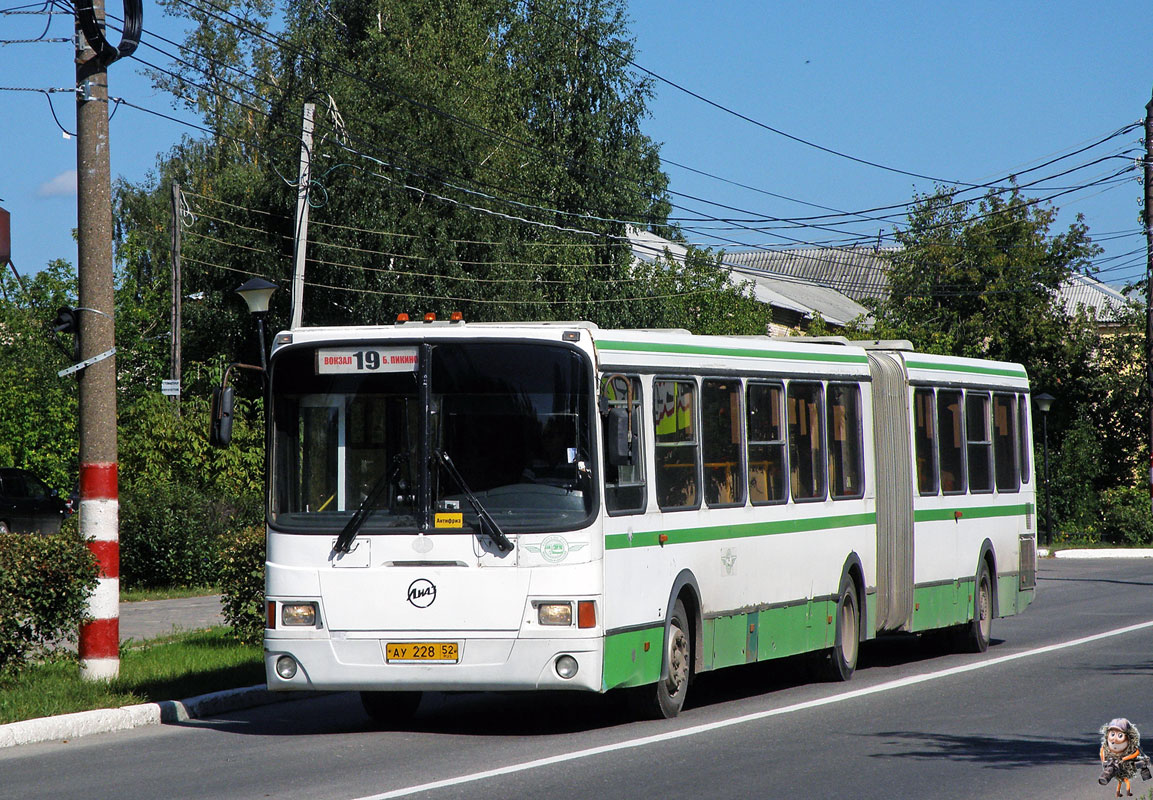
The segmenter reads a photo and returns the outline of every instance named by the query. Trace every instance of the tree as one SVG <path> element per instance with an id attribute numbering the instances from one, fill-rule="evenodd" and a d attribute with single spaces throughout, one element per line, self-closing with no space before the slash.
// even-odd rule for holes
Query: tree
<path id="1" fill-rule="evenodd" d="M 158 174 L 142 187 L 121 186 L 118 193 L 125 216 L 121 248 L 128 272 L 140 272 L 148 253 L 162 252 L 167 181 L 180 180 L 193 206 L 185 239 L 186 285 L 207 293 L 186 326 L 185 354 L 193 362 L 224 352 L 242 360 L 256 360 L 232 289 L 245 275 L 260 274 L 287 288 L 290 280 L 302 104 L 309 100 L 319 107 L 311 154 L 313 185 L 304 324 L 388 323 L 399 312 L 462 310 L 472 320 L 578 318 L 613 327 L 646 326 L 667 318 L 693 326 L 692 308 L 742 303 L 740 291 L 725 280 L 702 281 L 699 265 L 716 263 L 706 254 L 691 268 L 667 263 L 659 274 L 634 266 L 625 223 L 632 221 L 663 230 L 670 207 L 656 145 L 639 131 L 652 86 L 630 74 L 628 61 L 633 51 L 620 0 L 485 0 L 464 4 L 433 0 L 335 0 L 327 4 L 292 4 L 282 23 L 267 24 L 267 10 L 261 2 L 223 4 L 228 11 L 199 17 L 186 45 L 194 59 L 160 81 L 215 126 L 212 138 L 185 142 L 158 163 Z M 288 294 L 274 298 L 271 327 L 287 323 Z M 739 313 L 709 308 L 708 326 Z M 221 97 L 244 98 L 226 114 Z M 657 291 L 653 283 L 671 281 L 678 289 Z M 684 296 L 712 297 L 686 308 Z"/>
<path id="2" fill-rule="evenodd" d="M 1051 232 L 1057 210 L 1022 196 L 1015 186 L 1007 194 L 994 190 L 979 201 L 963 201 L 951 190 L 917 197 L 905 227 L 895 233 L 901 247 L 890 260 L 888 297 L 874 305 L 875 327 L 856 331 L 871 338 L 906 338 L 923 351 L 1019 362 L 1026 366 L 1034 392 L 1046 391 L 1060 398 L 1048 420 L 1056 485 L 1060 484 L 1063 498 L 1055 507 L 1062 520 L 1085 531 L 1096 512 L 1096 493 L 1107 487 L 1133 484 L 1149 459 L 1141 422 L 1146 416 L 1140 390 L 1144 376 L 1132 366 L 1140 362 L 1144 336 L 1133 308 L 1112 333 L 1103 333 L 1096 319 L 1087 312 L 1068 313 L 1057 291 L 1072 274 L 1092 274 L 1092 260 L 1099 252 L 1080 217 L 1063 232 Z M 1111 457 L 1087 469 L 1087 441 Z"/>
<path id="3" fill-rule="evenodd" d="M 0 395 L 0 465 L 27 468 L 66 496 L 76 484 L 78 450 L 77 431 L 78 395 L 75 376 L 58 377 L 57 371 L 71 364 L 71 342 L 66 335 L 52 333 L 50 324 L 61 306 L 76 306 L 76 275 L 71 265 L 65 260 L 54 260 L 38 273 L 19 282 L 11 275 L 0 276 Z"/>

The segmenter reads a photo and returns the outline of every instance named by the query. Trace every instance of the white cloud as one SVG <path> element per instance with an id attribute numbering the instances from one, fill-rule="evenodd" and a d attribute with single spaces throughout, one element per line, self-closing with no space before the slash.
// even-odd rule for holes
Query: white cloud
<path id="1" fill-rule="evenodd" d="M 40 185 L 36 194 L 41 197 L 74 196 L 77 192 L 77 174 L 75 170 L 66 170 L 50 180 Z"/>

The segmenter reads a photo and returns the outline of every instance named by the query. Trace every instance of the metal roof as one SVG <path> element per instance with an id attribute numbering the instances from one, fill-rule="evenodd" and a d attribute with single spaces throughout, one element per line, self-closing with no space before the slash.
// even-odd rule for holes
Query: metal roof
<path id="1" fill-rule="evenodd" d="M 806 316 L 821 315 L 829 324 L 844 325 L 869 311 L 861 302 L 873 298 L 882 299 L 888 296 L 887 266 L 889 258 L 900 248 L 890 247 L 801 248 L 722 253 L 722 265 L 730 268 L 729 281 L 735 285 L 751 281 L 754 295 L 758 300 Z M 1075 273 L 1061 285 L 1059 294 L 1067 313 L 1073 316 L 1082 306 L 1094 313 L 1099 323 L 1115 323 L 1121 320 L 1123 310 L 1133 302 L 1115 289 L 1091 277 Z M 646 231 L 629 229 L 634 258 L 650 263 L 667 253 L 675 260 L 683 262 L 688 248 Z"/>
<path id="2" fill-rule="evenodd" d="M 886 273 L 888 258 L 895 248 L 856 247 L 852 248 L 800 248 L 780 250 L 760 250 L 748 252 L 724 252 L 724 262 L 788 278 L 797 279 L 835 290 L 858 303 L 864 299 L 882 297 L 886 294 L 888 285 Z"/>

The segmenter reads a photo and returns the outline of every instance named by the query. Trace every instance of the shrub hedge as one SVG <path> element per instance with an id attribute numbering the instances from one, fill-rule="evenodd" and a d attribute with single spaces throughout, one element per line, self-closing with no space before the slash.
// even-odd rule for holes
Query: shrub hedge
<path id="1" fill-rule="evenodd" d="M 265 624 L 264 596 L 265 584 L 265 529 L 263 525 L 251 525 L 242 529 L 226 541 L 221 551 L 219 575 L 224 618 L 232 627 L 237 638 L 243 643 L 256 643 L 261 641 Z"/>
<path id="2" fill-rule="evenodd" d="M 0 673 L 18 671 L 31 660 L 45 655 L 63 643 L 76 641 L 80 624 L 85 619 L 88 598 L 97 585 L 97 565 L 85 542 L 78 535 L 73 516 L 58 535 L 0 534 Z"/>

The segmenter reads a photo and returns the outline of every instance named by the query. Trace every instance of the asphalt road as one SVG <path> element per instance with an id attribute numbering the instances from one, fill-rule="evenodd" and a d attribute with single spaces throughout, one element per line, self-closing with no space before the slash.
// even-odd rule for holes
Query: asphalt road
<path id="1" fill-rule="evenodd" d="M 994 622 L 994 645 L 983 655 L 948 654 L 935 642 L 907 636 L 866 645 L 859 669 L 850 684 L 810 682 L 810 662 L 798 659 L 702 676 L 692 689 L 689 708 L 675 721 L 636 723 L 612 696 L 491 694 L 435 695 L 426 699 L 413 725 L 391 733 L 374 730 L 351 693 L 279 704 L 205 720 L 0 750 L 0 798 L 359 798 L 399 796 L 422 798 L 735 798 L 1110 798 L 1114 789 L 1097 785 L 1098 727 L 1115 716 L 1126 716 L 1153 733 L 1153 566 L 1150 560 L 1045 561 L 1040 564 L 1038 600 L 1022 616 Z M 1134 797 L 1144 796 L 1153 786 L 1135 781 Z"/>

